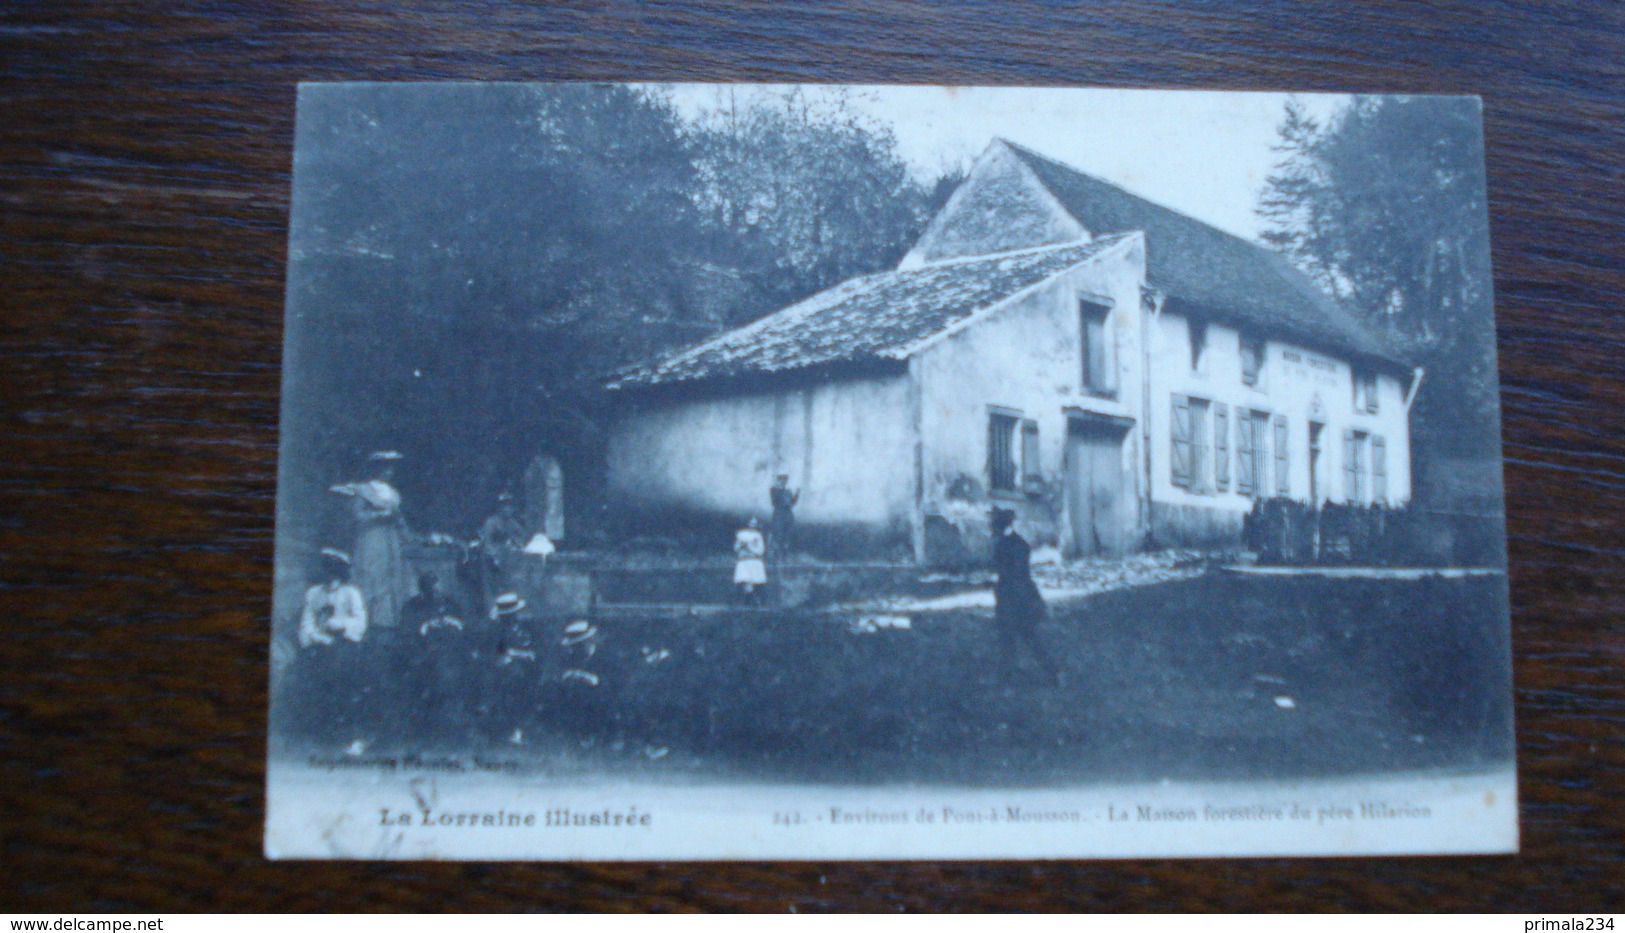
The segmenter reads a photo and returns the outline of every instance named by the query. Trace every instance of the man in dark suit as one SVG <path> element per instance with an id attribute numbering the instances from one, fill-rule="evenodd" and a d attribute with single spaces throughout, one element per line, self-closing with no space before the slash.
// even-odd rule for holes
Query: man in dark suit
<path id="1" fill-rule="evenodd" d="M 1030 563 L 1031 547 L 1014 528 L 1015 512 L 995 507 L 990 518 L 995 541 L 993 552 L 996 581 L 994 587 L 996 629 L 999 635 L 1002 670 L 1006 679 L 1013 679 L 1019 667 L 1018 646 L 1025 645 L 1044 672 L 1051 685 L 1058 685 L 1060 678 L 1058 666 L 1037 632 L 1038 625 L 1047 617 L 1047 609 L 1031 573 Z"/>
<path id="2" fill-rule="evenodd" d="M 770 491 L 770 501 L 772 508 L 772 516 L 769 527 L 768 544 L 771 553 L 776 560 L 782 563 L 789 557 L 794 546 L 795 519 L 794 510 L 799 501 L 800 491 L 789 489 L 789 474 L 778 474 Z"/>

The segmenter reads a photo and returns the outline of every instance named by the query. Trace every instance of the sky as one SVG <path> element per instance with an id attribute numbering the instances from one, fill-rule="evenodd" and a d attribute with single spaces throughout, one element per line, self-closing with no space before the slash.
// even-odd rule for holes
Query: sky
<path id="1" fill-rule="evenodd" d="M 967 164 L 998 136 L 1238 235 L 1255 240 L 1264 227 L 1254 211 L 1264 183 L 1278 156 L 1271 148 L 1289 94 L 1143 90 L 854 86 L 847 90 L 852 107 L 893 129 L 901 153 L 921 176 L 933 176 L 957 164 Z M 674 103 L 685 116 L 696 116 L 718 106 L 719 86 L 690 84 L 669 86 Z M 1314 117 L 1327 117 L 1352 98 L 1341 95 L 1295 95 Z M 753 86 L 765 93 L 783 92 L 785 86 Z"/>

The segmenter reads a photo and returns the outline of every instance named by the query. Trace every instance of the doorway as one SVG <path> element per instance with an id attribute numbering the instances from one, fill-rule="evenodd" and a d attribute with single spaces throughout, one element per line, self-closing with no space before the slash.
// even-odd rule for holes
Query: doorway
<path id="1" fill-rule="evenodd" d="M 1129 424 L 1116 419 L 1070 418 L 1068 424 L 1066 463 L 1066 508 L 1071 534 L 1073 552 L 1076 556 L 1119 555 L 1127 553 L 1130 535 L 1128 524 L 1135 513 L 1127 494 L 1128 486 L 1123 454 L 1123 447 Z"/>

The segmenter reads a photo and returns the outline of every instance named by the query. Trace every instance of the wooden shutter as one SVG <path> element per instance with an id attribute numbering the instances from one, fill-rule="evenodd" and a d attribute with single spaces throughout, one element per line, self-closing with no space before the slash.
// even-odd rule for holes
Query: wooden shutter
<path id="1" fill-rule="evenodd" d="M 1023 477 L 1023 486 L 1040 481 L 1042 474 L 1038 424 L 1032 420 L 1024 420 L 1022 424 L 1021 470 Z"/>
<path id="2" fill-rule="evenodd" d="M 1222 403 L 1215 403 L 1214 409 L 1213 442 L 1215 477 L 1215 486 L 1218 491 L 1228 490 L 1230 479 L 1229 432 L 1228 407 Z"/>
<path id="3" fill-rule="evenodd" d="M 988 455 L 989 487 L 995 490 L 1009 490 L 1014 488 L 1014 469 L 1011 437 L 1015 419 L 1007 415 L 993 413 L 989 419 Z"/>
<path id="4" fill-rule="evenodd" d="M 1358 443 L 1355 434 L 1352 430 L 1345 430 L 1343 436 L 1343 467 L 1345 488 L 1344 492 L 1346 500 L 1352 503 L 1359 501 L 1358 456 Z"/>
<path id="5" fill-rule="evenodd" d="M 1248 411 L 1238 409 L 1236 415 L 1237 441 L 1236 448 L 1236 487 L 1238 492 L 1247 495 L 1255 494 L 1256 460 L 1256 424 Z"/>
<path id="6" fill-rule="evenodd" d="M 1172 395 L 1171 450 L 1171 468 L 1173 485 L 1188 488 L 1192 483 L 1191 418 L 1189 402 L 1186 396 Z"/>
<path id="7" fill-rule="evenodd" d="M 1371 440 L 1371 455 L 1372 487 L 1373 499 L 1378 502 L 1385 502 L 1387 498 L 1386 453 L 1385 439 L 1381 436 L 1373 436 Z"/>
<path id="8" fill-rule="evenodd" d="M 1275 463 L 1277 492 L 1282 496 L 1290 496 L 1290 461 L 1288 421 L 1286 415 L 1278 414 L 1274 416 Z"/>

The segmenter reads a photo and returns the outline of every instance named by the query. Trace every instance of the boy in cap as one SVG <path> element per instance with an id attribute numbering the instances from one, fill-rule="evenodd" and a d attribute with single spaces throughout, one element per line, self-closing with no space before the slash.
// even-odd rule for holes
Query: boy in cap
<path id="1" fill-rule="evenodd" d="M 403 608 L 405 635 L 401 642 L 412 647 L 398 667 L 409 672 L 410 689 L 400 712 L 407 717 L 425 717 L 430 732 L 438 736 L 454 738 L 449 732 L 466 723 L 465 708 L 468 674 L 472 651 L 464 626 L 451 599 L 440 591 L 437 576 L 427 571 L 419 576 L 417 593 Z"/>
<path id="2" fill-rule="evenodd" d="M 519 616 L 527 604 L 523 598 L 512 592 L 499 595 L 494 602 L 494 612 L 503 632 L 496 660 L 496 694 L 493 704 L 498 735 L 513 745 L 522 745 L 525 741 L 524 731 L 537 708 L 536 694 L 541 676 L 541 668 L 529 628 Z"/>

